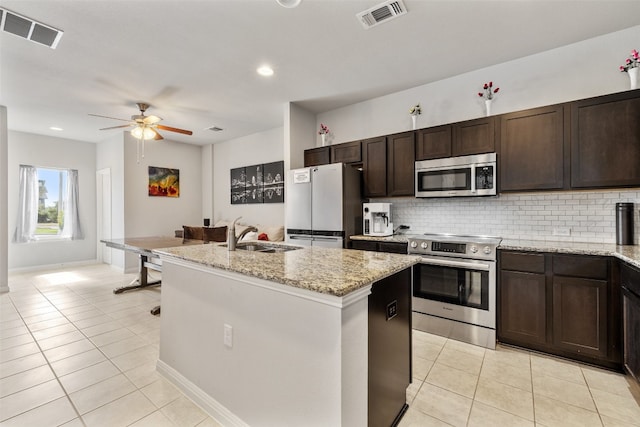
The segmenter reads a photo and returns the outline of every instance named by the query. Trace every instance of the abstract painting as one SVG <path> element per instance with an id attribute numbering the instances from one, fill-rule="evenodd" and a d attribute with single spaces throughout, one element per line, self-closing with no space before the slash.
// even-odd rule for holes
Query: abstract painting
<path id="1" fill-rule="evenodd" d="M 148 186 L 148 195 L 156 197 L 179 197 L 180 193 L 179 176 L 179 169 L 175 169 L 150 166 L 148 168 L 149 181 Z"/>

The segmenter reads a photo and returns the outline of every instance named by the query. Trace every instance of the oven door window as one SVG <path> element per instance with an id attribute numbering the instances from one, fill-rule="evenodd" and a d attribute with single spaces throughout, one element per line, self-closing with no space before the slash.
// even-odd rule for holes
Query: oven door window
<path id="1" fill-rule="evenodd" d="M 489 309 L 488 295 L 489 279 L 489 272 L 469 269 L 423 264 L 419 264 L 416 270 L 413 293 L 414 297 L 444 302 L 464 306 L 487 310 Z"/>
<path id="2" fill-rule="evenodd" d="M 418 172 L 418 191 L 442 191 L 469 190 L 471 187 L 471 168 L 460 168 L 458 169 L 454 169 L 430 171 Z"/>

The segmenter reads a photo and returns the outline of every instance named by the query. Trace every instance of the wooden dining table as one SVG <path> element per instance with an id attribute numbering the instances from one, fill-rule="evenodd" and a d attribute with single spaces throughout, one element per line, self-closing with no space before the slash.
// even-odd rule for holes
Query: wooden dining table
<path id="1" fill-rule="evenodd" d="M 100 241 L 108 247 L 134 253 L 138 255 L 139 261 L 138 276 L 128 285 L 113 289 L 114 294 L 119 294 L 128 291 L 154 286 L 159 286 L 161 283 L 161 279 L 149 281 L 148 274 L 150 269 L 158 272 L 162 272 L 162 265 L 159 261 L 159 258 L 152 253 L 153 249 L 206 244 L 201 240 L 184 239 L 180 237 L 164 236 L 153 236 L 149 237 L 128 237 L 116 239 L 103 239 Z M 160 313 L 160 306 L 155 306 L 150 313 L 156 315 Z"/>

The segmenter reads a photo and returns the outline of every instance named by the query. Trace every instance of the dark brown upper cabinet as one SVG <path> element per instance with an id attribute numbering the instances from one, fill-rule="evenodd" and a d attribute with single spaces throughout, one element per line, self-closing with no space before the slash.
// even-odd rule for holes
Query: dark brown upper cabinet
<path id="1" fill-rule="evenodd" d="M 343 143 L 331 146 L 331 163 L 359 163 L 362 161 L 361 146 L 361 141 L 355 141 L 351 142 Z"/>
<path id="2" fill-rule="evenodd" d="M 415 166 L 415 132 L 405 132 L 403 133 L 391 135 L 387 137 L 387 196 L 413 196 L 415 187 L 414 183 L 415 178 L 414 174 Z"/>
<path id="3" fill-rule="evenodd" d="M 621 187 L 640 186 L 640 89 L 573 102 L 571 106 L 571 187 L 578 188 Z"/>
<path id="4" fill-rule="evenodd" d="M 495 152 L 495 117 L 484 118 L 460 122 L 453 125 L 453 133 L 452 156 L 460 156 Z"/>
<path id="5" fill-rule="evenodd" d="M 364 180 L 364 197 L 385 197 L 387 193 L 387 139 L 385 136 L 363 140 L 362 143 L 363 176 Z"/>
<path id="6" fill-rule="evenodd" d="M 329 145 L 324 147 L 320 147 L 309 149 L 304 151 L 304 167 L 316 166 L 330 163 L 330 154 L 331 154 Z"/>
<path id="7" fill-rule="evenodd" d="M 564 124 L 567 111 L 564 105 L 556 105 L 502 115 L 499 119 L 500 125 L 499 147 L 500 159 L 499 163 L 500 191 L 528 191 L 562 189 L 569 185 L 564 176 L 565 166 L 565 158 L 568 159 L 569 147 Z"/>
<path id="8" fill-rule="evenodd" d="M 495 117 L 476 119 L 453 124 L 418 130 L 416 144 L 416 160 L 424 160 L 495 152 Z"/>
<path id="9" fill-rule="evenodd" d="M 446 125 L 423 129 L 416 131 L 416 160 L 424 160 L 451 157 L 452 153 L 452 125 Z"/>

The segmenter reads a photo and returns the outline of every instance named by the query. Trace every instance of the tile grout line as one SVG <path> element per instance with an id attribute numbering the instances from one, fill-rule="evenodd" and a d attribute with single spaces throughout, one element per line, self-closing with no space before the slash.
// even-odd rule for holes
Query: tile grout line
<path id="1" fill-rule="evenodd" d="M 9 294 L 8 302 L 9 301 L 33 340 L 54 376 L 55 379 L 61 388 L 81 423 L 86 427 L 84 420 L 78 410 L 65 387 L 60 380 L 59 376 L 52 366 L 52 363 L 47 356 L 25 320 L 20 310 Z M 44 292 L 35 284 L 31 284 L 36 292 L 50 304 L 54 307 L 55 311 L 68 321 L 83 336 L 94 346 L 94 349 L 98 350 L 118 371 L 122 375 L 124 375 L 127 380 L 131 382 L 124 372 L 116 365 L 112 362 L 111 358 L 107 355 L 79 328 L 75 324 L 72 320 L 68 318 Z M 65 288 L 70 292 L 79 297 L 92 306 L 97 310 L 110 317 L 109 314 L 103 312 L 93 303 L 89 301 L 83 296 L 71 289 L 65 284 Z M 15 415 L 7 420 L 24 414 L 30 411 L 50 403 L 58 399 L 55 399 Z M 127 395 L 141 390 L 138 386 L 132 383 L 136 390 L 125 395 Z M 129 330 L 126 326 L 122 326 L 131 332 L 136 336 L 140 336 L 134 332 Z M 100 406 L 102 407 L 114 401 L 110 401 Z M 27 390 L 33 387 L 29 387 L 23 390 Z M 86 352 L 78 353 L 81 354 L 92 350 L 87 350 Z M 98 363 L 89 366 L 94 366 Z M 112 320 L 117 321 L 117 319 Z"/>
<path id="2" fill-rule="evenodd" d="M 18 315 L 24 324 L 39 350 L 52 373 L 53 373 L 54 377 L 74 411 L 80 421 L 84 427 L 87 427 L 78 410 L 60 380 L 57 373 L 53 368 L 49 359 L 44 352 L 38 341 L 31 330 L 26 323 L 22 314 L 11 297 L 9 299 L 11 302 Z M 31 408 L 4 421 L 7 421 L 30 411 L 50 403 L 58 399 L 54 399 L 33 408 Z M 34 288 L 45 298 L 50 302 L 48 298 L 34 284 Z M 56 311 L 66 318 L 58 309 L 54 306 Z M 24 390 L 32 388 L 30 387 Z"/>
<path id="3" fill-rule="evenodd" d="M 111 357 L 104 353 L 101 348 L 94 343 L 82 330 L 75 325 L 75 322 L 68 318 L 65 314 L 61 312 L 53 301 L 35 285 L 34 286 L 36 289 L 48 302 L 54 306 L 57 312 L 76 328 L 76 330 L 82 334 L 109 362 L 113 366 L 118 370 L 119 374 L 124 376 L 135 388 L 135 390 L 109 402 L 108 402 L 86 413 L 89 413 L 107 405 L 121 398 L 132 394 L 138 391 L 155 407 L 157 412 L 161 410 L 142 392 L 141 388 L 131 381 L 123 370 L 112 362 Z M 70 402 L 79 419 L 85 427 L 86 427 L 83 417 L 79 412 L 70 397 L 68 392 L 59 379 L 57 374 L 51 365 L 47 357 L 37 341 L 15 305 L 12 300 L 11 301 L 26 327 L 29 331 L 58 382 L 65 393 L 65 395 Z M 108 313 L 104 313 L 97 305 L 89 301 L 83 296 L 71 289 L 66 285 L 64 285 L 68 290 L 92 306 L 98 311 L 118 322 L 119 320 L 111 317 Z M 134 334 L 134 336 L 141 338 L 140 335 L 131 330 L 126 326 L 122 324 L 122 328 L 127 330 Z M 133 424 L 139 421 L 148 415 L 148 414 L 136 420 L 130 424 Z M 89 366 L 95 366 L 97 363 Z M 90 386 L 84 387 L 83 389 L 90 387 Z M 122 353 L 127 355 L 128 352 Z"/>

